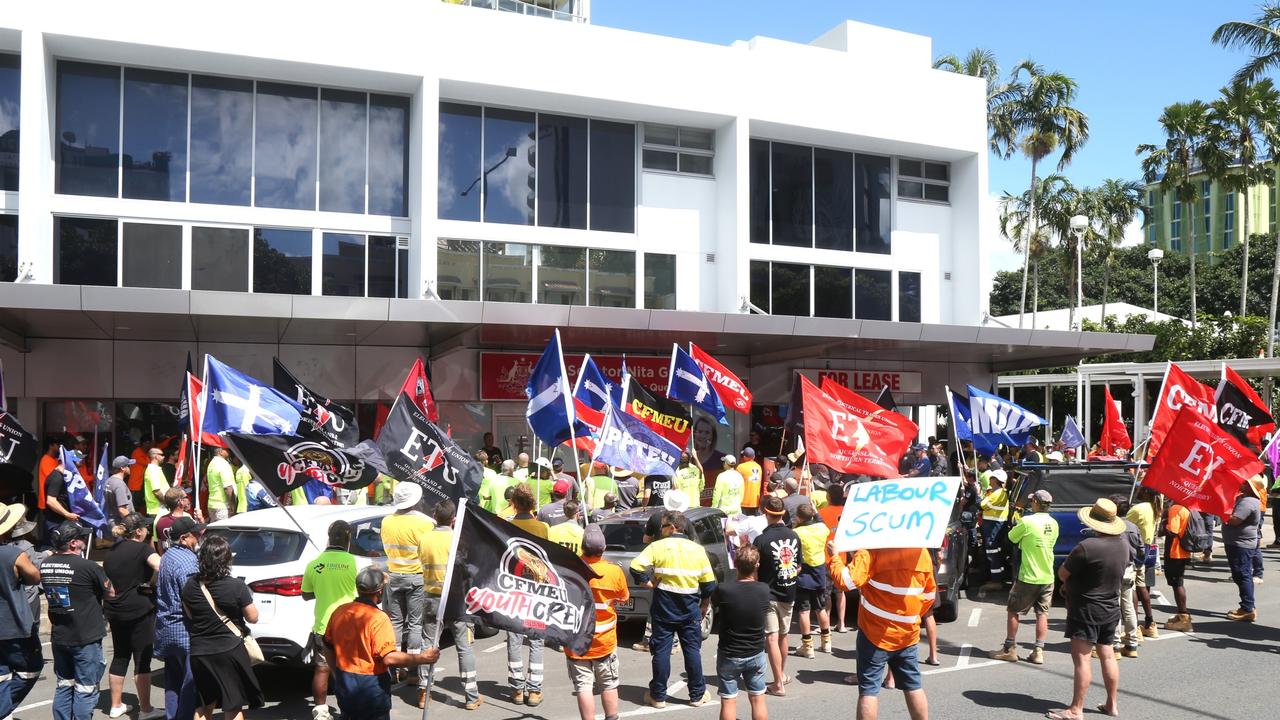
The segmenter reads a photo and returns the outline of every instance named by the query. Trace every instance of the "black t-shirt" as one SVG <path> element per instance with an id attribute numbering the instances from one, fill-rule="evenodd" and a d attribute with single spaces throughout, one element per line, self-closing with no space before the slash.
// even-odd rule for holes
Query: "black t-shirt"
<path id="1" fill-rule="evenodd" d="M 564 510 L 564 500 L 558 500 L 541 507 L 537 514 L 537 519 L 545 523 L 549 526 L 553 526 L 558 525 L 567 521 Z"/>
<path id="2" fill-rule="evenodd" d="M 622 510 L 627 510 L 635 507 L 640 487 L 639 482 L 633 475 L 625 478 L 616 479 L 618 499 L 617 507 Z"/>
<path id="3" fill-rule="evenodd" d="M 666 476 L 648 476 L 645 481 L 646 488 L 649 492 L 649 496 L 647 505 L 651 507 L 658 506 L 662 506 L 666 492 L 673 487 L 673 478 Z"/>
<path id="4" fill-rule="evenodd" d="M 713 598 L 719 619 L 719 641 L 718 654 L 725 657 L 738 658 L 748 658 L 764 652 L 765 626 L 771 595 L 768 585 L 758 581 L 740 582 L 722 583 L 717 586 Z"/>
<path id="5" fill-rule="evenodd" d="M 115 591 L 115 597 L 107 599 L 104 604 L 106 617 L 113 621 L 130 621 L 141 617 L 154 610 L 153 596 L 141 593 L 138 589 L 149 581 L 154 573 L 146 561 L 155 552 L 150 545 L 130 539 L 118 542 L 108 553 L 102 566 Z"/>
<path id="6" fill-rule="evenodd" d="M 66 479 L 61 469 L 55 469 L 46 476 L 45 483 L 45 497 L 55 497 L 65 511 L 71 512 L 68 489 L 66 483 Z M 47 521 L 54 523 L 60 523 L 66 520 L 64 516 L 54 511 L 52 507 L 47 507 L 43 512 Z"/>
<path id="7" fill-rule="evenodd" d="M 106 633 L 102 604 L 109 580 L 104 571 L 95 563 L 73 554 L 56 554 L 48 557 L 40 564 L 41 575 L 47 603 L 53 644 L 67 646 L 85 645 L 102 639 Z"/>
<path id="8" fill-rule="evenodd" d="M 1124 535 L 1088 537 L 1080 541 L 1067 558 L 1064 565 L 1070 574 L 1066 585 L 1067 619 L 1079 622 L 1098 625 L 1113 625 L 1120 620 L 1119 592 L 1125 569 L 1131 562 L 1130 547 Z"/>
<path id="9" fill-rule="evenodd" d="M 801 554 L 799 538 L 793 530 L 781 524 L 774 524 L 767 527 L 753 542 L 760 555 L 760 563 L 758 575 L 760 581 L 769 585 L 773 599 L 783 602 L 793 602 L 796 594 L 796 586 L 801 567 Z"/>
<path id="10" fill-rule="evenodd" d="M 226 577 L 210 582 L 207 587 L 218 609 L 238 627 L 240 633 L 234 634 L 211 608 L 201 589 L 201 585 L 197 577 L 193 576 L 186 582 L 180 594 L 186 613 L 190 635 L 190 655 L 213 655 L 230 651 L 242 642 L 242 635 L 248 632 L 243 617 L 243 608 L 254 602 L 252 594 L 244 582 L 236 578 Z"/>

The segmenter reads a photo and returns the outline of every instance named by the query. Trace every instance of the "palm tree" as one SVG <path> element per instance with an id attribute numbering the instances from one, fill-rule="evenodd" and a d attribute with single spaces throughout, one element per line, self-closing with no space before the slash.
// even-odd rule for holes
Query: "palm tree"
<path id="1" fill-rule="evenodd" d="M 1242 251 L 1243 257 L 1239 314 L 1244 315 L 1246 311 L 1249 266 L 1250 214 L 1250 187 L 1266 181 L 1271 174 L 1271 167 L 1259 162 L 1263 157 L 1262 142 L 1280 133 L 1280 93 L 1269 78 L 1253 84 L 1237 82 L 1221 89 L 1221 96 L 1210 104 L 1209 119 L 1213 126 L 1216 143 L 1225 157 L 1221 165 L 1223 171 L 1220 179 L 1224 190 L 1243 193 L 1243 232 Z"/>
<path id="2" fill-rule="evenodd" d="M 1003 235 L 1012 242 L 1015 250 L 1030 259 L 1032 282 L 1032 328 L 1036 325 L 1038 311 L 1039 263 L 1053 250 L 1055 240 L 1061 242 L 1067 237 L 1071 215 L 1078 202 L 1078 192 L 1065 176 L 1054 174 L 1038 180 L 1037 186 L 1015 197 L 1006 191 L 1000 201 L 999 225 Z"/>
<path id="3" fill-rule="evenodd" d="M 1087 199 L 1087 209 L 1085 213 L 1090 217 L 1096 230 L 1093 245 L 1097 250 L 1103 265 L 1103 280 L 1102 303 L 1100 319 L 1105 321 L 1114 252 L 1123 240 L 1126 228 L 1142 215 L 1144 226 L 1146 212 L 1143 200 L 1143 187 L 1139 182 L 1116 179 L 1106 179 L 1100 186 L 1086 189 L 1083 194 Z"/>
<path id="4" fill-rule="evenodd" d="M 1000 69 L 994 52 L 983 48 L 974 48 L 962 58 L 954 54 L 949 54 L 938 57 L 933 64 L 934 69 L 944 70 L 985 80 L 987 89 L 989 141 L 992 151 L 1001 155 L 1001 147 L 1008 143 L 1005 139 L 1009 134 L 1004 122 L 1008 115 L 1000 111 L 1001 107 L 1013 97 L 1009 84 L 1000 82 Z"/>
<path id="5" fill-rule="evenodd" d="M 1262 4 L 1260 15 L 1251 21 L 1230 21 L 1219 26 L 1212 35 L 1211 41 L 1226 48 L 1246 50 L 1254 56 L 1233 76 L 1233 82 L 1251 82 L 1269 70 L 1280 65 L 1280 3 L 1271 2 Z"/>
<path id="6" fill-rule="evenodd" d="M 1038 227 L 1035 218 L 1037 210 L 1037 164 L 1056 152 L 1061 152 L 1057 168 L 1060 172 L 1089 139 L 1088 117 L 1073 105 L 1077 92 L 1077 82 L 1061 72 L 1046 72 L 1043 67 L 1031 61 L 1023 61 L 1011 73 L 1007 88 L 996 108 L 997 119 L 991 130 L 993 150 L 1007 159 L 1017 150 L 1031 160 L 1031 178 L 1027 229 Z M 1028 272 L 1031 256 L 1025 253 L 1019 320 L 1019 328 L 1025 313 Z M 1029 241 L 1023 244 L 1029 251 L 1035 243 Z"/>

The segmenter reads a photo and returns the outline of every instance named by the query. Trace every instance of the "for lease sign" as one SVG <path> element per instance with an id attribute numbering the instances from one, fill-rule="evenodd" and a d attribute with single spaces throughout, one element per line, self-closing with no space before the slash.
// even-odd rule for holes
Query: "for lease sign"
<path id="1" fill-rule="evenodd" d="M 823 378 L 827 378 L 856 392 L 873 395 L 886 386 L 895 394 L 915 394 L 921 392 L 922 375 L 919 371 L 839 369 L 827 370 L 800 370 L 800 372 L 820 386 Z"/>

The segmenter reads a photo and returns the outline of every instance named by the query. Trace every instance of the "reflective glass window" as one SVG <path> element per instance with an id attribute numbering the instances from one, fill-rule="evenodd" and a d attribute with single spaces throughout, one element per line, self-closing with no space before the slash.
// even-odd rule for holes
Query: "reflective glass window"
<path id="1" fill-rule="evenodd" d="M 811 148 L 775 142 L 772 146 L 771 159 L 772 193 L 772 242 L 776 245 L 813 247 L 813 169 Z"/>
<path id="2" fill-rule="evenodd" d="M 810 269 L 808 265 L 802 265 L 774 262 L 771 266 L 772 273 L 771 284 L 771 315 L 781 315 L 810 316 Z"/>
<path id="3" fill-rule="evenodd" d="M 814 316 L 832 318 L 851 318 L 853 314 L 852 270 L 848 268 L 815 266 L 814 271 Z"/>
<path id="4" fill-rule="evenodd" d="M 437 242 L 437 293 L 442 300 L 465 300 L 472 301 L 480 299 L 480 242 L 441 238 Z"/>
<path id="5" fill-rule="evenodd" d="M 533 113 L 509 110 L 486 108 L 484 116 L 483 207 L 483 221 L 513 224 L 533 225 L 533 217 L 536 155 L 534 146 L 535 118 Z"/>
<path id="6" fill-rule="evenodd" d="M 630 251 L 600 250 L 590 250 L 589 255 L 589 283 L 590 293 L 589 304 L 593 306 L 635 308 L 635 253 Z"/>
<path id="7" fill-rule="evenodd" d="M 527 303 L 532 301 L 532 283 L 533 245 L 488 242 L 483 244 L 483 256 L 484 300 L 493 301 Z"/>
<path id="8" fill-rule="evenodd" d="M 366 93 L 327 89 L 322 89 L 320 104 L 319 177 L 319 210 L 362 214 L 365 210 L 366 124 L 367 98 Z"/>
<path id="9" fill-rule="evenodd" d="M 768 244 L 770 240 L 770 178 L 770 158 L 769 141 L 751 139 L 749 143 L 749 216 L 750 242 Z"/>
<path id="10" fill-rule="evenodd" d="M 186 201 L 188 78 L 187 74 L 126 68 L 124 72 L 123 191 L 123 197 L 167 201 Z"/>
<path id="11" fill-rule="evenodd" d="M 11 282 L 17 280 L 18 258 L 18 215 L 0 215 L 0 281 Z"/>
<path id="12" fill-rule="evenodd" d="M 249 230 L 245 228 L 225 228 L 192 226 L 192 290 L 204 290 L 246 292 L 249 288 Z"/>
<path id="13" fill-rule="evenodd" d="M 855 159 L 855 179 L 856 251 L 861 252 L 887 254 L 891 252 L 892 223 L 891 188 L 891 170 L 889 158 L 858 154 Z"/>
<path id="14" fill-rule="evenodd" d="M 480 107 L 441 102 L 439 115 L 438 184 L 438 216 L 443 219 L 477 221 L 481 220 L 481 146 L 482 112 Z"/>
<path id="15" fill-rule="evenodd" d="M 673 310 L 677 308 L 676 273 L 676 256 L 672 254 L 645 253 L 643 258 L 644 266 L 644 296 L 646 309 L 666 309 Z"/>
<path id="16" fill-rule="evenodd" d="M 118 222 L 113 219 L 81 218 L 77 217 L 55 217 L 54 238 L 54 284 L 109 286 L 117 286 Z"/>
<path id="17" fill-rule="evenodd" d="M 58 144 L 56 184 L 58 193 L 110 197 L 118 197 L 119 136 L 120 118 L 120 67 L 61 61 L 57 65 L 57 136 Z"/>
<path id="18" fill-rule="evenodd" d="M 316 87 L 258 82 L 255 102 L 254 183 L 255 206 L 260 207 L 313 210 L 316 206 L 316 174 L 318 131 L 317 122 L 318 101 Z"/>
<path id="19" fill-rule="evenodd" d="M 631 124 L 592 120 L 590 124 L 590 228 L 596 230 L 630 233 L 635 230 L 635 161 L 635 126 Z"/>
<path id="20" fill-rule="evenodd" d="M 123 226 L 123 285 L 127 287 L 142 287 L 180 289 L 182 285 L 182 227 L 178 225 L 131 223 L 125 222 Z"/>
<path id="21" fill-rule="evenodd" d="M 311 295 L 312 232 L 308 230 L 299 230 L 268 228 L 254 228 L 253 278 L 253 292 L 305 295 Z"/>
<path id="22" fill-rule="evenodd" d="M 537 152 L 539 160 L 537 169 L 538 205 L 538 226 L 583 229 L 587 228 L 587 119 L 541 114 L 538 118 L 538 141 Z"/>
<path id="23" fill-rule="evenodd" d="M 322 242 L 322 294 L 329 296 L 363 297 L 365 293 L 365 236 L 357 234 L 323 233 Z"/>
<path id="24" fill-rule="evenodd" d="M 0 54 L 0 190 L 18 191 L 18 167 L 20 112 L 20 55 Z"/>
<path id="25" fill-rule="evenodd" d="M 814 205 L 815 243 L 817 248 L 848 251 L 853 249 L 854 220 L 853 215 L 853 153 L 826 149 L 814 148 Z"/>
<path id="26" fill-rule="evenodd" d="M 770 263 L 766 261 L 751 260 L 749 266 L 749 273 L 750 299 L 752 304 L 766 313 L 770 313 Z"/>
<path id="27" fill-rule="evenodd" d="M 679 170 L 681 173 L 701 175 L 713 175 L 713 157 L 708 155 L 697 155 L 681 153 L 679 157 Z"/>
<path id="28" fill-rule="evenodd" d="M 902 322 L 921 322 L 921 273 L 915 272 L 898 272 L 898 319 Z"/>
<path id="29" fill-rule="evenodd" d="M 579 248 L 552 246 L 543 246 L 539 248 L 538 276 L 539 290 L 537 302 L 546 304 L 579 305 L 585 304 L 586 286 L 586 250 Z"/>
<path id="30" fill-rule="evenodd" d="M 407 273 L 407 266 L 397 267 L 397 238 L 392 236 L 369 236 L 366 282 L 367 286 L 366 296 L 370 297 L 389 298 L 397 296 L 397 273 Z"/>
<path id="31" fill-rule="evenodd" d="M 856 319 L 877 320 L 892 320 L 891 271 L 857 269 L 854 274 L 855 314 Z"/>
<path id="32" fill-rule="evenodd" d="M 410 99 L 406 97 L 371 94 L 370 98 L 369 115 L 369 147 L 368 178 L 369 191 L 368 210 L 370 214 L 403 217 L 408 215 L 409 127 Z"/>
<path id="33" fill-rule="evenodd" d="M 645 169 L 677 172 L 679 169 L 679 156 L 677 152 L 673 151 L 657 150 L 646 148 L 643 151 L 643 165 Z"/>
<path id="34" fill-rule="evenodd" d="M 190 176 L 190 198 L 191 202 L 246 206 L 250 204 L 253 162 L 253 132 L 254 110 L 252 81 L 218 77 L 193 75 L 191 81 Z"/>

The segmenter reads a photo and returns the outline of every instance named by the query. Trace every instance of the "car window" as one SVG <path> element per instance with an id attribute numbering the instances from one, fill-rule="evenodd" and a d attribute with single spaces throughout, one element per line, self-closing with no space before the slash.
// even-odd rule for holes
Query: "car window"
<path id="1" fill-rule="evenodd" d="M 708 517 L 700 518 L 695 525 L 698 542 L 704 546 L 711 546 L 719 543 L 723 541 L 719 519 L 719 517 Z"/>
<path id="2" fill-rule="evenodd" d="M 233 557 L 233 565 L 238 566 L 258 566 L 278 564 L 294 561 L 300 558 L 307 543 L 305 536 L 301 532 L 254 528 L 215 528 L 206 530 L 206 536 L 220 536 L 228 541 Z"/>
<path id="3" fill-rule="evenodd" d="M 639 523 L 602 523 L 598 525 L 604 534 L 607 550 L 632 551 L 641 551 L 646 546 L 643 540 L 644 530 L 644 525 Z"/>
<path id="4" fill-rule="evenodd" d="M 352 541 L 350 551 L 353 555 L 369 558 L 385 558 L 386 556 L 381 539 L 380 528 L 383 518 L 382 516 L 353 524 Z"/>

